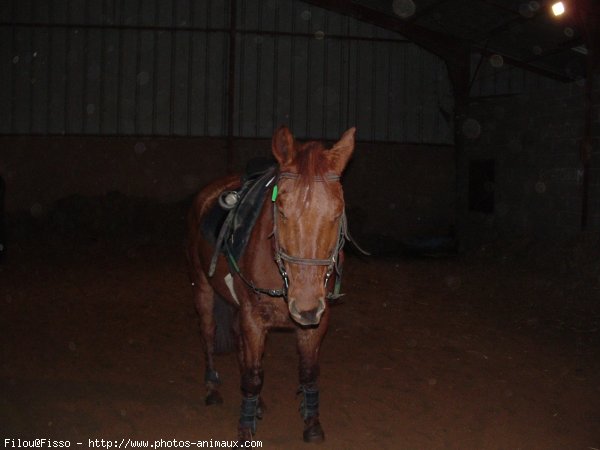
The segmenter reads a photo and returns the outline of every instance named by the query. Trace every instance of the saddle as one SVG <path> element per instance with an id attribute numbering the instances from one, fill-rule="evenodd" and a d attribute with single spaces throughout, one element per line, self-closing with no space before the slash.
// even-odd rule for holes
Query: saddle
<path id="1" fill-rule="evenodd" d="M 236 191 L 221 192 L 220 198 L 208 213 L 206 218 L 201 225 L 202 235 L 215 247 L 208 274 L 210 278 L 215 273 L 218 256 L 223 253 L 230 264 L 235 266 L 243 254 L 248 243 L 253 228 L 257 220 L 267 192 L 275 177 L 277 169 L 277 165 L 271 164 L 265 169 L 265 162 L 249 164 L 248 169 L 241 179 L 241 187 Z"/>

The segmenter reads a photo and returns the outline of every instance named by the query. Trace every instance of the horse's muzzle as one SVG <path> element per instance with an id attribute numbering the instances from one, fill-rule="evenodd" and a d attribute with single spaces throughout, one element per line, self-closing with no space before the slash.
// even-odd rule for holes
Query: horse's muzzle
<path id="1" fill-rule="evenodd" d="M 309 310 L 300 311 L 297 307 L 295 298 L 290 298 L 288 302 L 288 307 L 290 315 L 294 321 L 303 326 L 307 326 L 318 325 L 323 314 L 325 310 L 326 305 L 325 300 L 322 296 L 318 300 L 318 306 Z"/>

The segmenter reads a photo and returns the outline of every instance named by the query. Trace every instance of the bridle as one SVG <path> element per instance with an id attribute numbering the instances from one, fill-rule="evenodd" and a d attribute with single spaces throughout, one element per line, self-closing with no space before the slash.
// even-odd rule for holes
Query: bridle
<path id="1" fill-rule="evenodd" d="M 341 268 L 339 262 L 339 255 L 345 243 L 346 239 L 351 241 L 347 227 L 347 219 L 344 211 L 338 220 L 339 221 L 337 242 L 329 257 L 324 259 L 314 258 L 306 258 L 290 255 L 283 250 L 279 242 L 279 236 L 277 223 L 278 209 L 276 203 L 276 199 L 279 179 L 298 179 L 300 175 L 292 172 L 282 172 L 277 176 L 272 178 L 267 184 L 268 185 L 275 181 L 272 199 L 273 207 L 273 229 L 271 236 L 274 242 L 274 260 L 277 265 L 278 269 L 283 281 L 283 285 L 281 289 L 267 289 L 258 287 L 244 276 L 237 266 L 235 268 L 237 273 L 245 284 L 249 286 L 253 291 L 259 294 L 264 294 L 273 297 L 282 297 L 287 300 L 287 295 L 289 288 L 289 277 L 284 262 L 292 264 L 311 266 L 327 266 L 326 274 L 324 280 L 325 287 L 327 287 L 329 280 L 335 271 L 339 280 L 341 276 Z M 336 174 L 327 174 L 327 175 L 314 177 L 312 181 L 321 182 L 326 182 L 339 181 L 340 176 Z M 336 290 L 327 294 L 327 299 L 336 299 L 342 295 L 338 292 L 340 284 L 336 282 Z"/>
<path id="2" fill-rule="evenodd" d="M 341 271 L 339 265 L 339 254 L 345 243 L 345 236 L 347 235 L 346 216 L 344 211 L 338 220 L 338 236 L 334 247 L 329 257 L 324 259 L 316 258 L 305 258 L 291 255 L 287 253 L 282 249 L 279 241 L 278 226 L 278 209 L 275 200 L 276 194 L 272 197 L 273 203 L 273 230 L 272 235 L 274 242 L 274 258 L 283 281 L 282 296 L 287 298 L 287 293 L 289 289 L 289 278 L 285 266 L 284 261 L 290 264 L 309 266 L 326 266 L 327 268 L 324 280 L 324 286 L 327 288 L 328 283 L 334 271 L 341 277 Z M 319 182 L 326 182 L 339 181 L 340 176 L 336 174 L 326 174 L 328 175 L 314 177 L 313 180 Z M 288 172 L 283 172 L 278 175 L 278 180 L 285 179 L 299 179 L 299 174 Z M 331 298 L 335 293 L 329 293 L 327 298 Z"/>

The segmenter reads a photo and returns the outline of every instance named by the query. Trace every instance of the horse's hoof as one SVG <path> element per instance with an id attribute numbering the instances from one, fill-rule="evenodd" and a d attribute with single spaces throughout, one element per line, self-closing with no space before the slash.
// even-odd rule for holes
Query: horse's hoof
<path id="1" fill-rule="evenodd" d="M 246 446 L 245 442 L 253 441 L 253 436 L 252 429 L 249 427 L 244 427 L 238 426 L 238 437 L 237 446 L 242 447 L 242 448 Z"/>
<path id="2" fill-rule="evenodd" d="M 308 419 L 305 423 L 305 429 L 303 433 L 303 438 L 304 442 L 311 443 L 319 443 L 324 441 L 325 437 L 324 432 L 318 420 L 319 419 Z"/>
<path id="3" fill-rule="evenodd" d="M 214 405 L 222 404 L 223 403 L 223 399 L 219 392 L 217 391 L 212 391 L 207 394 L 207 395 L 205 399 L 205 403 L 207 406 Z"/>

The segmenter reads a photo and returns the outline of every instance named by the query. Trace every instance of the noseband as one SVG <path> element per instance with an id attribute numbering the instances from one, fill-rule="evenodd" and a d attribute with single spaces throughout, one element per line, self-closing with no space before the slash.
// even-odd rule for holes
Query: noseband
<path id="1" fill-rule="evenodd" d="M 335 247 L 329 257 L 325 259 L 315 258 L 306 258 L 290 255 L 281 248 L 279 241 L 277 221 L 278 209 L 275 201 L 276 193 L 272 197 L 273 203 L 273 235 L 275 251 L 274 258 L 283 281 L 282 296 L 287 298 L 287 294 L 289 287 L 289 278 L 283 261 L 292 264 L 311 266 L 327 266 L 324 282 L 326 288 L 330 278 L 334 271 L 341 276 L 338 257 L 345 243 L 346 228 L 346 218 L 345 211 L 339 219 L 338 232 L 338 236 Z M 313 181 L 322 182 L 339 181 L 340 176 L 335 174 L 331 174 L 323 176 L 313 177 Z M 300 175 L 290 172 L 284 172 L 279 174 L 278 180 L 283 179 L 297 179 Z M 329 293 L 327 298 L 333 298 L 334 293 Z M 276 189 L 277 183 L 274 188 Z"/>

